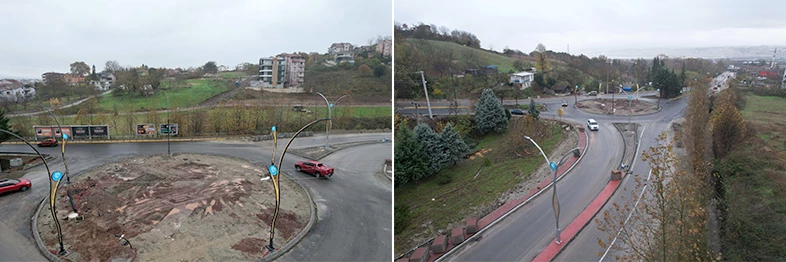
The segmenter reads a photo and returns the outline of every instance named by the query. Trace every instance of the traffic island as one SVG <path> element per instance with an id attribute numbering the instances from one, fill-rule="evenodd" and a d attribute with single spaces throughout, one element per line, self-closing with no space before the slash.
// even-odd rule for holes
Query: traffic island
<path id="1" fill-rule="evenodd" d="M 197 154 L 177 154 L 171 157 L 164 155 L 140 157 L 104 165 L 72 178 L 72 184 L 61 186 L 55 208 L 69 254 L 59 258 L 64 261 L 112 261 L 117 260 L 150 261 L 241 261 L 258 260 L 266 254 L 271 220 L 274 214 L 275 200 L 273 185 L 268 181 L 260 181 L 261 176 L 267 174 L 264 167 L 258 167 L 246 161 L 230 158 Z M 294 181 L 283 175 L 281 181 L 281 207 L 276 223 L 275 243 L 281 252 L 305 235 L 313 223 L 313 210 L 308 193 Z M 48 252 L 59 249 L 55 224 L 52 220 L 47 197 L 35 216 L 34 231 L 40 236 L 36 239 Z"/>
<path id="2" fill-rule="evenodd" d="M 622 95 L 618 98 L 613 100 L 604 98 L 578 101 L 575 108 L 590 114 L 612 114 L 621 116 L 625 116 L 629 114 L 634 116 L 651 114 L 656 113 L 661 109 L 655 104 L 640 100 L 628 100 L 626 96 Z"/>
<path id="3" fill-rule="evenodd" d="M 291 154 L 297 155 L 306 158 L 317 161 L 337 151 L 347 148 L 356 146 L 372 144 L 390 142 L 388 141 L 380 141 L 374 140 L 372 141 L 361 141 L 344 143 L 330 144 L 326 150 L 324 146 L 311 147 L 296 149 L 290 149 L 288 152 Z"/>

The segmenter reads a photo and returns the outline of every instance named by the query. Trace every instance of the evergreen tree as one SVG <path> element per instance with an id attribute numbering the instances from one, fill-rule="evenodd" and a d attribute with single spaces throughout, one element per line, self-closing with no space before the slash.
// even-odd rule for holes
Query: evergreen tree
<path id="1" fill-rule="evenodd" d="M 686 77 L 685 66 L 685 62 L 683 59 L 682 64 L 682 66 L 679 81 L 680 79 L 679 87 L 680 85 L 680 88 L 685 86 Z"/>
<path id="2" fill-rule="evenodd" d="M 540 119 L 539 118 L 539 113 L 540 113 L 537 109 L 537 107 L 534 101 L 534 99 L 530 98 L 530 102 L 528 111 L 529 115 L 533 117 L 536 120 Z"/>
<path id="3" fill-rule="evenodd" d="M 508 120 L 505 115 L 504 109 L 501 103 L 494 94 L 494 92 L 490 89 L 485 89 L 482 94 L 477 104 L 475 116 L 478 130 L 482 133 L 486 133 L 490 131 L 501 132 L 507 129 L 508 124 Z"/>
<path id="4" fill-rule="evenodd" d="M 5 111 L 0 109 L 0 129 L 3 129 L 11 132 L 15 134 L 19 134 L 11 129 L 9 125 L 9 120 L 5 115 Z M 3 132 L 0 132 L 0 143 L 1 143 L 8 140 L 13 138 L 12 136 Z"/>
<path id="5" fill-rule="evenodd" d="M 446 166 L 450 164 L 454 164 L 463 158 L 463 156 L 469 152 L 470 150 L 469 146 L 464 142 L 459 133 L 451 124 L 447 124 L 443 129 L 440 135 L 442 150 L 444 153 L 444 157 L 440 158 L 441 166 Z"/>
<path id="6" fill-rule="evenodd" d="M 429 161 L 429 172 L 425 175 L 428 176 L 437 172 L 441 169 L 440 162 L 441 164 L 440 155 L 442 150 L 440 146 L 440 135 L 435 132 L 431 127 L 426 124 L 421 122 L 414 129 L 414 136 L 417 141 L 421 144 L 425 153 L 428 157 Z"/>
<path id="7" fill-rule="evenodd" d="M 429 159 L 421 144 L 414 136 L 413 132 L 407 127 L 402 125 L 396 133 L 395 154 L 395 167 L 394 182 L 396 187 L 404 185 L 416 181 L 425 175 L 429 170 Z"/>

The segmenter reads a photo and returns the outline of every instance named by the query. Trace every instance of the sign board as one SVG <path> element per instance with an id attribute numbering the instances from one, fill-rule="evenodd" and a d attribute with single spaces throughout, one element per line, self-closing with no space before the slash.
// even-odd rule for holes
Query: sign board
<path id="1" fill-rule="evenodd" d="M 171 127 L 171 135 L 178 135 L 178 124 L 176 123 L 170 123 Z M 165 135 L 166 135 L 168 131 L 167 124 L 160 124 L 160 134 Z"/>
<path id="2" fill-rule="evenodd" d="M 52 131 L 51 127 L 34 127 L 35 134 L 37 138 L 41 138 L 52 137 Z"/>
<path id="3" fill-rule="evenodd" d="M 72 133 L 71 136 L 75 138 L 85 137 L 89 137 L 90 135 L 88 126 L 72 126 L 71 128 Z"/>
<path id="4" fill-rule="evenodd" d="M 53 137 L 58 138 L 65 134 L 71 136 L 71 126 L 62 126 L 59 128 L 56 126 L 34 126 L 34 131 L 36 139 L 49 138 Z M 62 130 L 62 134 L 61 133 Z"/>
<path id="5" fill-rule="evenodd" d="M 89 126 L 89 128 L 90 136 L 93 137 L 102 136 L 100 137 L 108 136 L 108 126 Z"/>
<path id="6" fill-rule="evenodd" d="M 137 135 L 154 135 L 155 133 L 155 128 L 154 124 L 137 124 L 136 127 L 136 131 Z"/>

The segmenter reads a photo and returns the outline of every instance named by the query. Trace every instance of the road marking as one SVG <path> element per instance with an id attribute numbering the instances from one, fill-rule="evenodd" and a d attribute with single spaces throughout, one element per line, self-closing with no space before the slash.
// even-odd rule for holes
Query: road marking
<path id="1" fill-rule="evenodd" d="M 647 187 L 647 184 L 645 184 L 636 203 L 635 204 L 633 209 L 624 222 L 623 225 L 617 233 L 607 249 L 606 250 L 603 255 L 600 259 L 599 262 L 604 260 L 615 243 L 624 228 L 624 227 L 628 222 L 634 212 L 635 212 L 638 205 L 642 198 L 645 191 Z M 652 173 L 650 168 L 650 170 L 647 179 L 647 181 L 649 181 Z"/>

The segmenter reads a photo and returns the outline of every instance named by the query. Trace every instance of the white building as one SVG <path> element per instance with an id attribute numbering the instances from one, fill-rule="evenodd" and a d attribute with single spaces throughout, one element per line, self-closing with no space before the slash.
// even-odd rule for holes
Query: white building
<path id="1" fill-rule="evenodd" d="M 32 87 L 23 85 L 22 83 L 16 80 L 8 79 L 2 79 L 0 82 L 0 100 L 7 101 L 18 102 L 22 100 L 30 99 L 35 97 L 36 90 Z"/>
<path id="2" fill-rule="evenodd" d="M 782 82 L 781 87 L 782 89 L 786 89 L 786 71 L 785 69 Z"/>
<path id="3" fill-rule="evenodd" d="M 286 60 L 282 57 L 270 57 L 268 58 L 261 58 L 259 61 L 259 73 L 258 80 L 263 88 L 284 88 L 284 83 L 286 80 Z"/>
<path id="4" fill-rule="evenodd" d="M 352 44 L 348 43 L 334 43 L 328 50 L 328 54 L 332 55 L 333 59 L 336 64 L 340 64 L 342 62 L 348 62 L 354 64 L 354 48 Z"/>
<path id="5" fill-rule="evenodd" d="M 389 56 L 391 55 L 392 47 L 392 41 L 390 40 L 383 40 L 379 42 L 376 47 L 376 52 L 381 54 L 384 56 Z"/>
<path id="6" fill-rule="evenodd" d="M 534 81 L 534 73 L 524 71 L 516 73 L 510 75 L 510 83 L 516 85 L 514 84 L 518 84 L 521 85 L 521 89 L 524 89 L 530 87 L 532 82 Z"/>

